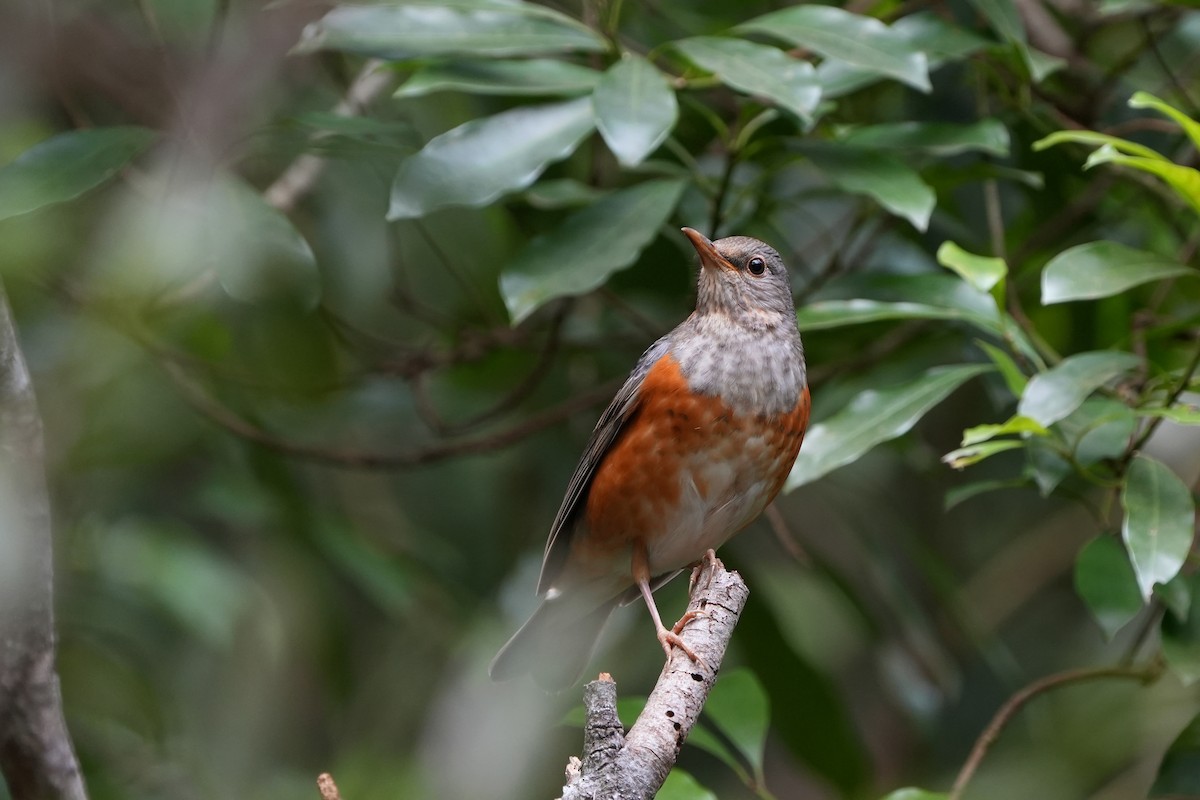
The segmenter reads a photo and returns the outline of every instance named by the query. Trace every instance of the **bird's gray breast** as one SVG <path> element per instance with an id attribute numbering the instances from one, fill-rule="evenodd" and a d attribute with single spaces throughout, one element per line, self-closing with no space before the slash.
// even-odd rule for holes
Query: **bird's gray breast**
<path id="1" fill-rule="evenodd" d="M 721 315 L 689 317 L 671 336 L 671 353 L 678 362 L 691 390 L 704 395 L 719 397 L 738 414 L 779 414 L 789 412 L 795 408 L 806 381 L 802 343 L 794 325 L 765 326 L 760 329 L 749 329 Z"/>

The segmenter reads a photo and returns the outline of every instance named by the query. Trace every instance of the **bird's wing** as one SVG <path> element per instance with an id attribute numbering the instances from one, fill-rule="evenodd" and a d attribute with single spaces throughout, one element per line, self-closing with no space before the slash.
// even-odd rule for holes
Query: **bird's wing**
<path id="1" fill-rule="evenodd" d="M 568 485 L 564 499 L 552 524 L 546 547 L 537 590 L 540 595 L 548 589 L 561 570 L 567 556 L 573 531 L 573 523 L 592 479 L 598 466 L 639 404 L 639 390 L 646 376 L 655 363 L 666 354 L 670 346 L 669 335 L 659 339 L 644 352 L 631 374 L 599 419 Z"/>

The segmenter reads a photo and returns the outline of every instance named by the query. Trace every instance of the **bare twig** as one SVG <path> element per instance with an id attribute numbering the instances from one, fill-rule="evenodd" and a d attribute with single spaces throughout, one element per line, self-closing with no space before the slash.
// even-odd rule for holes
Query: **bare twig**
<path id="1" fill-rule="evenodd" d="M 50 504 L 44 477 L 42 427 L 30 376 L 17 340 L 15 327 L 2 286 L 0 286 L 0 769 L 13 797 L 41 800 L 86 800 L 86 793 L 64 716 L 55 661 L 56 641 L 53 608 L 53 579 Z"/>
<path id="2" fill-rule="evenodd" d="M 322 800 L 341 800 L 341 796 L 332 776 L 328 773 L 323 773 L 317 777 L 317 784 Z"/>
<path id="3" fill-rule="evenodd" d="M 325 446 L 295 442 L 280 438 L 244 418 L 209 394 L 186 370 L 170 362 L 164 362 L 163 366 L 185 399 L 196 411 L 235 435 L 283 455 L 346 468 L 376 470 L 409 468 L 454 457 L 497 450 L 513 444 L 609 398 L 617 390 L 617 384 L 609 382 L 572 398 L 538 415 L 500 431 L 471 438 L 456 439 L 394 453 L 369 452 L 350 449 L 335 449 Z"/>
<path id="4" fill-rule="evenodd" d="M 294 160 L 288 167 L 264 192 L 265 202 L 286 213 L 292 210 L 299 199 L 310 190 L 325 168 L 325 159 L 307 152 Z M 334 114 L 348 117 L 361 115 L 370 103 L 385 93 L 393 84 L 396 79 L 396 73 L 388 68 L 382 60 L 372 59 L 367 62 L 351 84 L 344 97 L 334 108 Z"/>
<path id="5" fill-rule="evenodd" d="M 997 712 L 989 724 L 977 739 L 968 758 L 964 763 L 949 794 L 948 800 L 960 800 L 965 789 L 990 748 L 1016 713 L 1032 700 L 1043 693 L 1069 685 L 1104 679 L 1133 679 L 1146 683 L 1155 680 L 1162 672 L 1162 664 L 1155 663 L 1148 666 L 1136 667 L 1123 666 L 1075 669 L 1044 677 L 1026 686 L 1011 696 Z"/>
<path id="6" fill-rule="evenodd" d="M 689 602 L 688 613 L 694 616 L 681 632 L 682 639 L 701 659 L 695 663 L 682 651 L 675 649 L 637 721 L 625 736 L 616 712 L 616 685 L 606 673 L 586 686 L 584 695 L 586 718 L 583 760 L 572 758 L 567 770 L 568 781 L 560 800 L 596 800 L 619 797 L 628 800 L 648 800 L 654 797 L 669 773 L 716 680 L 717 671 L 750 591 L 738 573 L 728 571 L 716 560 L 702 566 L 703 572 Z"/>

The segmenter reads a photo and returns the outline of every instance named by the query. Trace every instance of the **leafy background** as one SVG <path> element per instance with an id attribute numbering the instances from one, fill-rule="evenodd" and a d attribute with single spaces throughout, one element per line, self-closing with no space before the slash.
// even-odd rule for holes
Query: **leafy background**
<path id="1" fill-rule="evenodd" d="M 347 797 L 554 797 L 567 755 L 579 751 L 577 691 L 549 698 L 526 684 L 491 685 L 486 660 L 529 610 L 544 533 L 593 420 L 643 348 L 689 312 L 694 265 L 679 225 L 772 242 L 790 263 L 815 396 L 814 425 L 777 509 L 725 549 L 753 590 L 720 684 L 662 797 L 939 797 L 957 783 L 971 798 L 1180 796 L 1200 788 L 1200 613 L 1194 612 L 1193 489 L 1200 472 L 1196 394 L 1200 188 L 1200 13 L 1185 2 L 990 0 L 810 5 L 472 1 L 328 6 L 219 0 L 59 1 L 0 10 L 0 269 L 39 392 L 55 506 L 62 678 L 69 721 L 94 797 L 311 797 L 314 774 L 330 769 Z M 662 658 L 640 608 L 617 614 L 593 667 L 614 673 L 631 716 Z M 979 762 L 968 755 L 993 713 L 1025 686 L 1032 692 Z M 683 608 L 682 585 L 668 586 L 661 607 Z"/>

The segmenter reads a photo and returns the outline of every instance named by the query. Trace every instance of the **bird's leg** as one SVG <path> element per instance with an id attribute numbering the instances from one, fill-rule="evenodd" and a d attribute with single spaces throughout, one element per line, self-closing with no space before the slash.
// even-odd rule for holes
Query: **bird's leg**
<path id="1" fill-rule="evenodd" d="M 723 565 L 716 556 L 714 549 L 710 548 L 704 554 L 701 559 L 692 565 L 693 569 L 689 578 L 689 585 L 688 594 L 690 598 L 694 592 L 705 565 L 708 564 L 708 578 L 705 586 L 710 585 L 714 577 L 717 567 Z"/>
<path id="2" fill-rule="evenodd" d="M 663 625 L 650 588 L 650 577 L 647 554 L 644 543 L 639 542 L 633 547 L 632 564 L 632 575 L 649 610 L 656 628 L 657 637 L 669 662 L 673 647 L 678 647 L 694 662 L 701 661 L 694 651 L 683 642 L 679 635 L 680 626 L 675 630 L 668 629 Z"/>
<path id="3" fill-rule="evenodd" d="M 706 564 L 708 565 L 706 586 L 711 585 L 717 566 L 722 566 L 713 549 L 709 548 L 701 559 L 693 565 L 693 569 L 689 579 L 689 587 L 688 592 L 689 598 L 693 595 Z M 672 631 L 677 634 L 692 620 L 701 617 L 707 616 L 707 612 L 688 610 L 673 626 Z"/>

